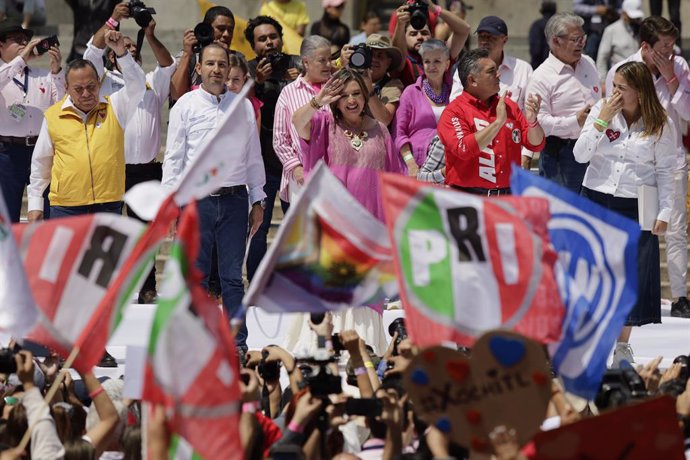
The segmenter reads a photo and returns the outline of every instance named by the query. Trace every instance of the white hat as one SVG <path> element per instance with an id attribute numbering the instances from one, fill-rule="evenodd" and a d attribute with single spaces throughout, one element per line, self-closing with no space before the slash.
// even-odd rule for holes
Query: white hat
<path id="1" fill-rule="evenodd" d="M 632 19 L 639 19 L 644 17 L 644 13 L 642 7 L 641 0 L 624 0 L 622 7 L 622 11 L 625 12 L 628 17 Z"/>

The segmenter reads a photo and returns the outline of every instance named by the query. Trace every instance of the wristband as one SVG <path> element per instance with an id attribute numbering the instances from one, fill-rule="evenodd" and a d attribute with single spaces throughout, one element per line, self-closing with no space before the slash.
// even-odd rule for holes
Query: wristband
<path id="1" fill-rule="evenodd" d="M 678 81 L 677 77 L 674 74 L 673 78 L 666 80 L 667 85 L 669 85 L 673 83 Z"/>
<path id="2" fill-rule="evenodd" d="M 374 369 L 374 365 L 372 361 L 365 361 L 364 363 L 364 367 L 368 369 Z"/>
<path id="3" fill-rule="evenodd" d="M 104 391 L 104 390 L 103 386 L 99 385 L 99 387 L 89 393 L 89 396 L 92 400 Z"/>
<path id="4" fill-rule="evenodd" d="M 328 350 L 333 350 L 333 343 L 331 339 L 327 339 L 329 340 L 326 340 L 325 345 Z"/>
<path id="5" fill-rule="evenodd" d="M 119 26 L 119 22 L 111 17 L 106 21 L 105 25 L 111 29 L 114 30 Z"/>
<path id="6" fill-rule="evenodd" d="M 334 65 L 335 69 L 339 70 L 342 69 L 343 66 L 341 58 L 339 57 L 334 63 Z"/>
<path id="7" fill-rule="evenodd" d="M 403 159 L 406 163 L 407 162 L 412 159 L 414 158 L 412 154 L 410 152 L 403 157 Z"/>
<path id="8" fill-rule="evenodd" d="M 318 104 L 315 97 L 312 97 L 309 104 L 310 104 L 310 106 L 316 110 L 320 110 L 322 107 L 322 105 Z"/>
<path id="9" fill-rule="evenodd" d="M 253 401 L 249 402 L 246 402 L 242 404 L 242 413 L 256 413 L 257 410 L 259 405 L 257 401 Z"/>
<path id="10" fill-rule="evenodd" d="M 355 376 L 367 375 L 367 371 L 366 367 L 358 367 L 354 369 L 354 372 Z"/>
<path id="11" fill-rule="evenodd" d="M 594 124 L 598 125 L 604 128 L 608 128 L 609 124 L 608 122 L 599 118 L 595 118 L 597 119 L 594 119 Z"/>
<path id="12" fill-rule="evenodd" d="M 433 10 L 436 15 L 440 15 L 442 11 L 442 10 L 441 6 L 437 5 L 435 5 L 435 8 Z"/>
<path id="13" fill-rule="evenodd" d="M 288 425 L 287 429 L 296 433 L 302 433 L 304 429 L 304 427 L 300 424 L 294 421 L 291 421 Z"/>
<path id="14" fill-rule="evenodd" d="M 528 121 L 528 127 L 531 128 L 537 127 L 539 124 L 537 119 L 536 118 L 533 122 Z"/>

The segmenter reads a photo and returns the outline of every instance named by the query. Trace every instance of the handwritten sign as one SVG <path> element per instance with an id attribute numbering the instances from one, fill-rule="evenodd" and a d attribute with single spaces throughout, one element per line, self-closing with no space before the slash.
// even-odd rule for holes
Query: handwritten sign
<path id="1" fill-rule="evenodd" d="M 479 452 L 490 453 L 491 449 L 488 435 L 496 426 L 503 425 L 517 430 L 519 444 L 524 445 L 537 433 L 545 416 L 551 394 L 550 373 L 543 347 L 538 343 L 512 332 L 500 330 L 488 332 L 480 337 L 472 350 L 472 358 L 468 359 L 456 351 L 438 346 L 425 349 L 412 360 L 403 377 L 416 411 L 425 422 L 435 426 L 459 444 Z"/>

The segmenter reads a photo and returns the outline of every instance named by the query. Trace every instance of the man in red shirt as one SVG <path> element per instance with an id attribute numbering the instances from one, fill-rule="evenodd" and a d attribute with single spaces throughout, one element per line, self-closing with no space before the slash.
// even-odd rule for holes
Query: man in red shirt
<path id="1" fill-rule="evenodd" d="M 539 96 L 529 95 L 525 102 L 525 115 L 521 112 L 516 103 L 506 97 L 506 93 L 499 96 L 499 76 L 496 64 L 485 49 L 476 49 L 467 53 L 460 61 L 458 73 L 464 89 L 463 93 L 450 103 L 440 118 L 438 132 L 446 150 L 446 184 L 469 193 L 484 195 L 495 195 L 510 194 L 510 181 L 511 163 L 519 166 L 521 162 L 521 150 L 523 146 L 532 151 L 542 151 L 545 139 L 544 132 L 536 120 L 541 101 Z"/>

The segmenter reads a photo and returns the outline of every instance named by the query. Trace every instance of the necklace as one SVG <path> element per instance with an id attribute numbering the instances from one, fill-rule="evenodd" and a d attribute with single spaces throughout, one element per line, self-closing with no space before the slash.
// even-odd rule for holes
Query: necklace
<path id="1" fill-rule="evenodd" d="M 344 135 L 349 139 L 352 147 L 355 151 L 359 151 L 362 147 L 365 141 L 368 137 L 368 134 L 366 130 L 362 129 L 359 133 L 355 133 L 354 130 L 345 128 L 343 131 Z"/>
<path id="2" fill-rule="evenodd" d="M 429 82 L 425 77 L 423 80 L 423 88 L 425 93 L 430 100 L 437 105 L 446 105 L 448 102 L 449 94 L 448 85 L 444 82 L 442 85 L 441 93 L 437 95 L 434 91 Z"/>

